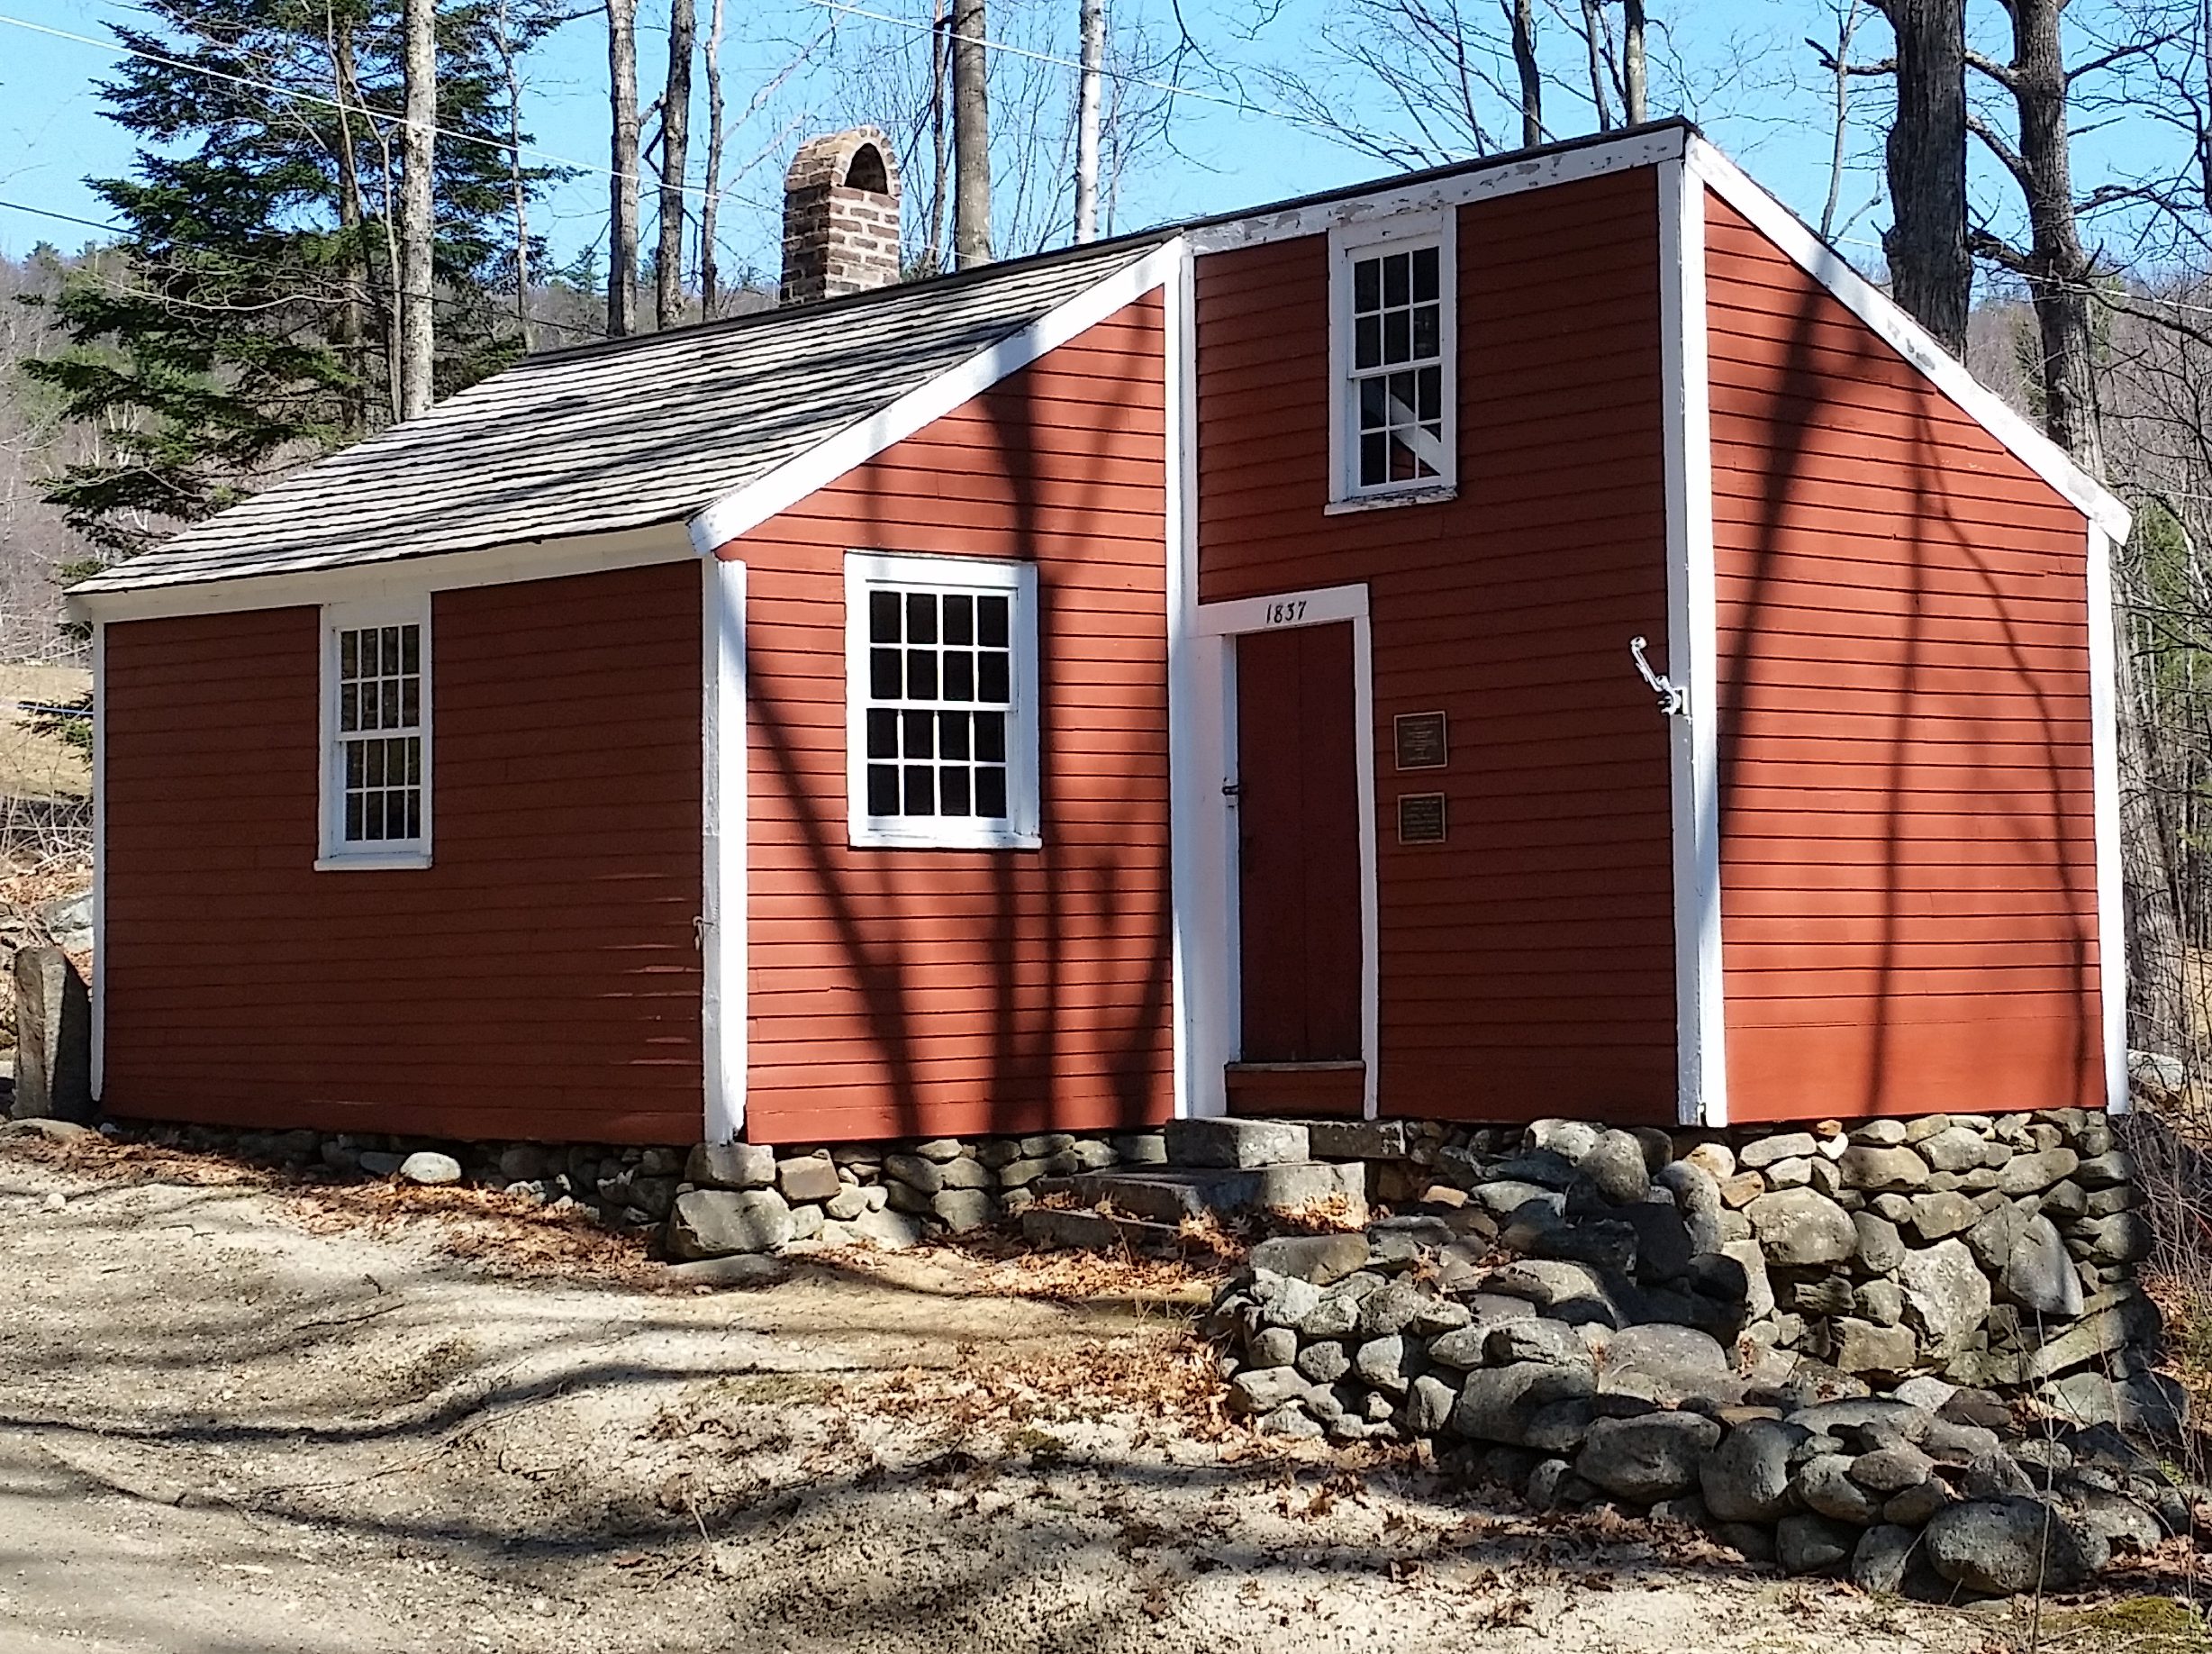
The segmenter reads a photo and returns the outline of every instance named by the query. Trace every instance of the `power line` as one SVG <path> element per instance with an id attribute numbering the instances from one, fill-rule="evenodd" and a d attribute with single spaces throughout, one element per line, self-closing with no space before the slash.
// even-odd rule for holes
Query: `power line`
<path id="1" fill-rule="evenodd" d="M 220 70 L 119 42 L 108 41 L 1 14 L 0 23 L 91 47 L 118 56 L 131 56 L 168 68 L 247 88 L 397 124 L 404 124 L 403 115 Z M 539 148 L 432 125 L 432 134 L 518 156 L 528 156 L 560 167 L 594 173 L 656 189 L 663 187 L 659 179 L 621 171 L 610 166 L 574 159 Z M 781 210 L 728 188 L 712 192 L 685 181 L 675 186 L 682 194 L 732 201 L 765 213 Z"/>
<path id="2" fill-rule="evenodd" d="M 122 235 L 132 233 L 128 226 L 86 218 L 0 197 L 0 208 Z M 595 329 L 525 313 L 523 319 L 538 326 L 595 340 L 610 337 L 603 329 Z M 465 303 L 458 299 L 430 295 L 431 304 L 450 306 Z M 120 288 L 133 296 L 160 299 L 165 295 Z M 290 295 L 286 297 L 295 300 L 304 295 Z"/>

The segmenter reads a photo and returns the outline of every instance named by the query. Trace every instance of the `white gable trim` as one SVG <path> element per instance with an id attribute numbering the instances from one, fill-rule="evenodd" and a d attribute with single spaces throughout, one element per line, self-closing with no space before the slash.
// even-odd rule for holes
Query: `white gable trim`
<path id="1" fill-rule="evenodd" d="M 1728 1121 L 1718 731 L 1718 613 L 1710 421 L 1703 186 L 1683 160 L 1659 168 L 1660 296 L 1668 587 L 1666 655 L 1667 677 L 1684 696 L 1682 708 L 1670 718 L 1673 875 L 1677 1008 L 1678 1122 L 1720 1127 Z"/>
<path id="2" fill-rule="evenodd" d="M 797 504 L 1140 298 L 1173 279 L 1182 255 L 1179 238 L 1164 243 L 1049 311 L 1035 322 L 698 512 L 689 523 L 691 543 L 700 554 L 712 556 L 721 547 Z"/>
<path id="3" fill-rule="evenodd" d="M 275 608 L 405 600 L 428 593 L 552 578 L 685 560 L 695 555 L 679 523 L 314 570 L 142 587 L 113 592 L 80 592 L 65 597 L 64 614 L 72 621 L 96 623 L 230 613 Z"/>
<path id="4" fill-rule="evenodd" d="M 1450 209 L 1471 203 L 1655 165 L 1682 157 L 1691 134 L 1685 127 L 1672 126 L 1625 135 L 1609 141 L 1585 143 L 1404 185 L 1381 186 L 1356 195 L 1248 215 L 1200 226 L 1189 233 L 1195 250 L 1202 254 L 1269 243 L 1384 220 L 1409 212 Z"/>
<path id="5" fill-rule="evenodd" d="M 1969 415 L 2118 544 L 2128 537 L 2130 514 L 2124 504 L 2080 468 L 2059 448 L 1980 382 L 1898 304 L 1863 277 L 1789 210 L 1704 139 L 1692 135 L 1685 157 L 1692 172 Z"/>

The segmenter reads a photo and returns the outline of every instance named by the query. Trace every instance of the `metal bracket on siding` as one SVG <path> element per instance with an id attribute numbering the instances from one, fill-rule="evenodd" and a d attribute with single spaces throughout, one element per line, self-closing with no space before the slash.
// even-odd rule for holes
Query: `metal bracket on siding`
<path id="1" fill-rule="evenodd" d="M 1687 715 L 1689 708 L 1687 689 L 1673 685 L 1665 675 L 1654 673 L 1645 656 L 1646 640 L 1640 635 L 1630 640 L 1629 650 L 1637 671 L 1657 697 L 1659 709 L 1666 716 Z"/>

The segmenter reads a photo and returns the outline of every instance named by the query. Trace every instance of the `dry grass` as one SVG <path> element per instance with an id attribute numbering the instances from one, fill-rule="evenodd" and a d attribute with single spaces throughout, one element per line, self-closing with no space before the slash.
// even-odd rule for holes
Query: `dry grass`
<path id="1" fill-rule="evenodd" d="M 0 797 L 30 800 L 81 800 L 89 795 L 91 768 L 84 752 L 50 733 L 33 728 L 32 718 L 16 706 L 21 700 L 55 705 L 69 703 L 86 695 L 91 687 L 91 672 L 81 667 L 34 664 L 0 664 Z"/>

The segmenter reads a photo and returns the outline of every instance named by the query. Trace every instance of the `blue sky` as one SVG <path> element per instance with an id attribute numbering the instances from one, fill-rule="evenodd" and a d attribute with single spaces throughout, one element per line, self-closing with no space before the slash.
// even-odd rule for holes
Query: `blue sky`
<path id="1" fill-rule="evenodd" d="M 1155 148 L 1126 177 L 1118 208 L 1119 228 L 1247 205 L 1378 176 L 1391 169 L 1288 117 L 1264 76 L 1270 66 L 1321 73 L 1314 43 L 1330 0 L 1282 0 L 1266 26 L 1253 28 L 1255 0 L 1191 0 L 1183 10 L 1211 60 L 1178 67 L 1175 84 L 1254 105 L 1249 110 L 1192 98 L 1177 99 L 1172 150 Z M 1831 0 L 1703 0 L 1679 8 L 1695 18 L 1658 55 L 1654 113 L 1684 112 L 1807 218 L 1817 220 L 1827 186 L 1831 134 L 1821 78 L 1803 36 L 1830 30 Z M 731 185 L 721 241 L 730 266 L 772 264 L 781 159 L 801 136 L 866 116 L 871 77 L 917 74 L 928 50 L 920 32 L 824 10 L 812 0 L 770 0 L 732 10 L 725 68 L 730 104 L 740 108 L 833 20 L 839 32 L 775 90 L 731 141 L 730 154 L 760 159 Z M 0 22 L 0 200 L 95 219 L 103 210 L 82 179 L 127 170 L 132 155 L 126 135 L 102 116 L 95 81 L 113 60 L 113 52 Z M 553 156 L 604 164 L 604 25 L 590 17 L 569 25 L 535 60 L 529 113 L 539 148 Z M 560 256 L 570 256 L 603 231 L 607 180 L 589 172 L 560 186 L 538 218 Z M 1845 191 L 1845 250 L 1862 266 L 1876 262 L 1880 181 L 1870 132 L 1854 141 L 1857 167 Z M 110 21 L 138 21 L 123 0 L 0 0 L 0 16 L 104 39 Z M 1054 49 L 1072 31 L 1075 0 L 994 0 L 993 33 Z M 91 232 L 0 208 L 0 249 L 18 255 L 43 239 L 73 247 Z M 1386 126 L 1392 117 L 1379 93 L 1355 79 L 1338 80 L 1347 122 Z M 1170 14 L 1169 0 L 1118 0 L 1117 25 L 1162 35 Z M 654 79 L 666 31 L 652 27 L 657 0 L 645 0 L 640 78 Z M 1073 80 L 1058 65 L 997 58 L 993 75 Z M 1555 95 L 1547 114 L 1563 136 L 1590 129 L 1589 112 Z M 926 20 L 926 0 L 853 0 L 868 10 Z M 1872 53 L 1888 50 L 1887 28 L 1872 22 L 1861 40 Z M 1652 5 L 1662 21 L 1677 7 Z"/>

